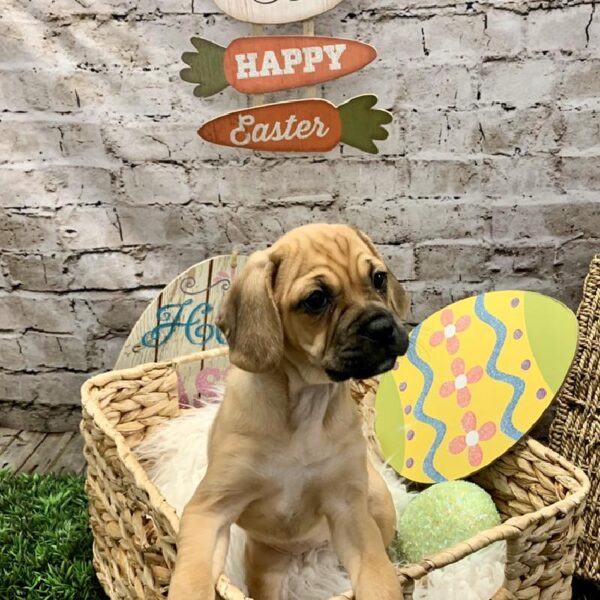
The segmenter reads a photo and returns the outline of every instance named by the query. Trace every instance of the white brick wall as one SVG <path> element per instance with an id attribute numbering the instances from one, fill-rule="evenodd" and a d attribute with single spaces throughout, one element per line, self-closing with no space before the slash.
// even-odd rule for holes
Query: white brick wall
<path id="1" fill-rule="evenodd" d="M 245 252 L 262 246 L 290 228 L 310 221 L 349 221 L 368 230 L 414 296 L 413 323 L 464 294 L 497 288 L 518 287 L 551 293 L 575 308 L 589 259 L 600 247 L 600 15 L 591 2 L 572 0 L 533 1 L 517 0 L 348 0 L 317 21 L 317 32 L 359 39 L 376 45 L 381 58 L 362 72 L 324 86 L 324 96 L 338 103 L 353 95 L 373 91 L 396 116 L 391 138 L 377 159 L 345 148 L 324 156 L 280 156 L 254 155 L 203 144 L 194 132 L 205 118 L 246 105 L 247 98 L 230 89 L 204 102 L 192 96 L 192 87 L 179 80 L 180 56 L 194 34 L 225 44 L 251 30 L 220 15 L 210 0 L 4 0 L 0 22 L 0 424 L 52 429 L 76 427 L 80 383 L 92 373 L 112 366 L 124 338 L 150 298 L 177 273 L 193 263 L 238 245 Z M 268 31 L 298 33 L 298 25 Z M 285 99 L 298 93 L 285 93 L 271 99 Z"/>

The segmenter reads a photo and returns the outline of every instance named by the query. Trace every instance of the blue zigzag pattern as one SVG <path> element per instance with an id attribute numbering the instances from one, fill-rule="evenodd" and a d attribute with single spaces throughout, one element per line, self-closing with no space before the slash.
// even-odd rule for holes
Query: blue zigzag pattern
<path id="1" fill-rule="evenodd" d="M 425 414 L 422 409 L 424 402 L 428 395 L 432 385 L 433 379 L 433 372 L 427 363 L 423 361 L 416 351 L 416 346 L 421 330 L 421 324 L 413 332 L 407 355 L 408 360 L 422 373 L 424 380 L 424 384 L 419 397 L 415 405 L 415 417 L 421 421 L 433 427 L 436 432 L 436 438 L 433 444 L 424 460 L 423 467 L 424 472 L 435 482 L 441 482 L 447 480 L 433 467 L 433 458 L 438 449 L 441 444 L 446 432 L 446 427 L 444 423 Z"/>
<path id="2" fill-rule="evenodd" d="M 497 361 L 501 350 L 506 340 L 506 328 L 504 324 L 490 313 L 487 310 L 484 305 L 484 295 L 477 296 L 475 304 L 475 313 L 479 319 L 491 327 L 494 331 L 496 335 L 496 342 L 491 356 L 486 366 L 486 372 L 492 378 L 507 383 L 513 387 L 513 396 L 502 416 L 500 426 L 503 433 L 514 440 L 520 439 L 524 434 L 515 428 L 512 422 L 513 414 L 518 402 L 523 394 L 525 387 L 524 381 L 518 377 L 499 371 L 497 367 Z"/>

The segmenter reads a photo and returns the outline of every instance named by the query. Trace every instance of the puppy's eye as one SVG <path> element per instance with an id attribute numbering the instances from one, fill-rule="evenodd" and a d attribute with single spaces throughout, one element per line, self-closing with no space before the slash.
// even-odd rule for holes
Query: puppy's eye
<path id="1" fill-rule="evenodd" d="M 324 291 L 320 290 L 316 290 L 309 295 L 301 304 L 304 309 L 308 312 L 313 313 L 320 313 L 327 307 L 329 303 L 329 299 L 327 295 Z"/>
<path id="2" fill-rule="evenodd" d="M 381 290 L 385 289 L 387 282 L 387 273 L 382 271 L 378 271 L 373 274 L 373 284 L 376 290 Z"/>

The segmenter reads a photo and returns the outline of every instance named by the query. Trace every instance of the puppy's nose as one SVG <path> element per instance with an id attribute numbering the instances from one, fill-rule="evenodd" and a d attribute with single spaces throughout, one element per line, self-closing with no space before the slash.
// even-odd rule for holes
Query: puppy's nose
<path id="1" fill-rule="evenodd" d="M 362 325 L 359 331 L 359 334 L 375 342 L 388 343 L 393 340 L 396 327 L 393 319 L 390 315 L 384 314 L 377 314 Z"/>

